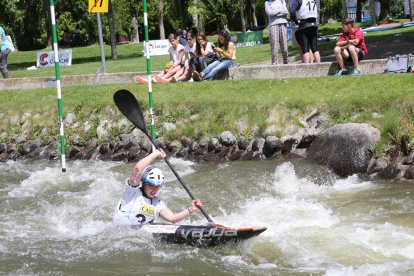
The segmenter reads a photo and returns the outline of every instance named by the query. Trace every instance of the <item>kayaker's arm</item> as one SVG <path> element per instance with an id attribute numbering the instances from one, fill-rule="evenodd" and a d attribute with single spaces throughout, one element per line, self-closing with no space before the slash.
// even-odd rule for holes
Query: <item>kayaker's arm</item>
<path id="1" fill-rule="evenodd" d="M 160 213 L 160 217 L 165 220 L 172 223 L 177 223 L 185 219 L 191 215 L 191 214 L 200 209 L 196 206 L 202 206 L 202 203 L 200 199 L 197 199 L 192 201 L 191 206 L 190 206 L 186 209 L 176 214 L 171 211 L 168 207 L 163 208 Z"/>
<path id="2" fill-rule="evenodd" d="M 138 161 L 134 168 L 129 180 L 129 185 L 133 187 L 135 187 L 139 185 L 141 181 L 141 175 L 144 169 L 148 166 L 157 158 L 165 158 L 166 156 L 165 152 L 161 149 L 158 149 L 153 151 L 153 152 L 142 159 Z"/>

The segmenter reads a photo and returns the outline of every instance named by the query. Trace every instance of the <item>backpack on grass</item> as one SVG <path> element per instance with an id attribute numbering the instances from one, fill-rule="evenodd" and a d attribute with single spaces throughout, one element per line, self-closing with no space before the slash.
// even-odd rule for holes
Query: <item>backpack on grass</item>
<path id="1" fill-rule="evenodd" d="M 384 72 L 387 73 L 404 73 L 408 72 L 408 70 L 410 63 L 410 58 L 413 56 L 410 54 L 405 54 L 403 55 L 397 55 L 388 57 L 388 58 Z"/>

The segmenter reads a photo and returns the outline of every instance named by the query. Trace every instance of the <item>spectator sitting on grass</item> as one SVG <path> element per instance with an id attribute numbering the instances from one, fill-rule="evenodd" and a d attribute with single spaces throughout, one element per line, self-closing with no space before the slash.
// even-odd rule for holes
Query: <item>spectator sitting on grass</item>
<path id="1" fill-rule="evenodd" d="M 197 37 L 197 50 L 196 48 L 197 57 L 194 61 L 190 66 L 191 73 L 195 72 L 193 71 L 201 72 L 211 63 L 218 59 L 213 49 L 214 45 L 210 42 L 208 40 L 205 34 L 206 33 L 200 32 Z"/>
<path id="2" fill-rule="evenodd" d="M 352 60 L 354 65 L 354 70 L 352 75 L 360 75 L 361 71 L 359 67 L 359 61 L 365 58 L 368 52 L 364 41 L 364 37 L 362 32 L 359 28 L 354 25 L 354 20 L 351 18 L 346 18 L 342 23 L 343 30 L 343 34 L 339 38 L 334 49 L 335 56 L 340 68 L 336 76 L 348 75 L 349 73 L 347 69 L 345 69 L 344 60 Z"/>
<path id="3" fill-rule="evenodd" d="M 234 43 L 230 41 L 230 35 L 228 31 L 222 30 L 219 35 L 218 47 L 213 48 L 218 59 L 210 64 L 199 74 L 196 70 L 193 74 L 193 79 L 196 81 L 209 80 L 213 78 L 216 74 L 223 70 L 230 68 L 233 64 L 233 62 L 236 58 L 236 51 Z"/>
<path id="4" fill-rule="evenodd" d="M 186 46 L 187 44 L 187 39 L 186 41 L 187 33 L 187 32 L 184 28 L 179 31 L 180 37 L 179 35 L 179 40 L 178 40 L 181 45 Z"/>
<path id="5" fill-rule="evenodd" d="M 184 47 L 178 41 L 178 34 L 171 33 L 168 39 L 172 46 L 168 50 L 170 57 L 170 61 L 167 65 L 166 68 L 157 75 L 155 77 L 152 81 L 155 82 L 168 82 L 172 76 L 178 77 L 182 75 L 184 71 Z M 148 80 L 140 76 L 136 76 L 135 79 L 138 83 L 147 84 Z"/>
<path id="6" fill-rule="evenodd" d="M 185 47 L 184 48 L 184 54 L 185 60 L 183 70 L 184 70 L 182 74 L 177 76 L 172 76 L 170 80 L 170 82 L 174 83 L 178 81 L 182 81 L 190 79 L 191 75 L 191 71 L 190 67 L 194 62 L 194 60 L 197 56 L 196 50 L 197 48 L 196 33 L 188 32 L 187 35 L 187 43 Z"/>

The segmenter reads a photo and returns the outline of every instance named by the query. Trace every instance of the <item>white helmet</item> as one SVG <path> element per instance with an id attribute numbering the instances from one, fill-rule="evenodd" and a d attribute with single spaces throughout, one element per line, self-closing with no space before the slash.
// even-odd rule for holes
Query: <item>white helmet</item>
<path id="1" fill-rule="evenodd" d="M 159 186 L 161 187 L 164 183 L 164 176 L 161 170 L 158 168 L 154 166 L 147 166 L 142 173 L 141 180 L 143 184 L 148 184 L 148 185 L 156 187 Z"/>

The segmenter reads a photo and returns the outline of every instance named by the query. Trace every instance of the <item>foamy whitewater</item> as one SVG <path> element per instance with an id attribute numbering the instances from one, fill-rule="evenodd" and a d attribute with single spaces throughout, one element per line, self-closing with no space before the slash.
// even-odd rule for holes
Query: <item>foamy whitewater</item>
<path id="1" fill-rule="evenodd" d="M 215 165 L 202 165 L 173 158 L 170 161 L 196 196 L 202 199 L 206 210 L 216 223 L 228 226 L 267 226 L 267 230 L 258 237 L 236 245 L 213 248 L 195 248 L 183 245 L 161 244 L 138 230 L 112 224 L 112 215 L 133 165 L 114 162 L 69 162 L 67 173 L 62 173 L 58 163 L 42 163 L 30 164 L 18 162 L 0 163 L 0 207 L 1 211 L 0 230 L 0 274 L 77 274 L 96 273 L 157 275 L 162 274 L 178 274 L 233 275 L 237 274 L 280 275 L 414 275 L 414 185 L 405 183 L 361 181 L 357 176 L 340 179 L 327 170 L 302 162 L 246 162 Z M 191 199 L 165 164 L 160 161 L 159 166 L 166 173 L 167 183 L 160 192 L 161 197 L 173 211 L 177 212 L 187 208 Z M 200 212 L 183 223 L 198 225 L 208 223 Z"/>

